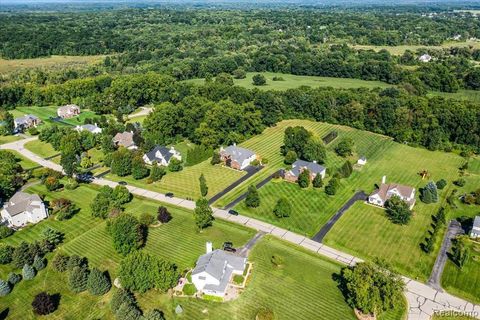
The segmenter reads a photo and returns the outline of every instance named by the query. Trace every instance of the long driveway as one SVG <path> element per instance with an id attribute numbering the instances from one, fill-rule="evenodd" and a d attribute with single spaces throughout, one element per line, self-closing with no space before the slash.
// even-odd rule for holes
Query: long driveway
<path id="1" fill-rule="evenodd" d="M 475 305 L 467 301 L 419 282 L 403 276 L 406 287 L 405 295 L 408 303 L 408 320 L 428 320 L 435 312 L 448 311 L 450 310 L 458 312 L 468 313 L 472 316 L 480 320 L 480 305 Z M 225 210 L 213 208 L 215 218 L 227 220 L 234 223 L 241 224 L 256 230 L 264 232 L 300 246 L 308 250 L 329 258 L 345 265 L 352 265 L 363 260 L 349 254 L 335 249 L 279 227 L 251 218 L 240 215 L 237 216 L 231 215 Z M 0 145 L 0 149 L 9 149 L 18 151 L 24 156 L 41 165 L 59 171 L 63 170 L 60 166 L 50 161 L 46 160 L 27 150 L 23 146 L 26 142 L 35 140 L 36 137 L 25 139 L 6 144 Z M 178 198 L 171 198 L 167 197 L 163 194 L 131 186 L 127 186 L 131 193 L 140 196 L 160 201 L 179 206 L 184 208 L 191 209 L 195 208 L 195 202 Z M 118 183 L 102 178 L 96 178 L 91 182 L 100 185 L 108 185 L 114 187 Z"/>

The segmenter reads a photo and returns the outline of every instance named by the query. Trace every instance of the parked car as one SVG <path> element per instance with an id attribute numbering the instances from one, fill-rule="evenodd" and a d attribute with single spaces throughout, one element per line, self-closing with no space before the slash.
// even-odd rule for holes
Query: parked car
<path id="1" fill-rule="evenodd" d="M 236 211 L 232 209 L 228 211 L 229 214 L 237 216 L 238 215 L 240 214 Z"/>
<path id="2" fill-rule="evenodd" d="M 127 182 L 123 181 L 119 181 L 118 184 L 124 186 L 128 185 L 127 184 Z"/>
<path id="3" fill-rule="evenodd" d="M 233 246 L 233 243 L 231 242 L 224 242 L 222 246 L 222 248 L 224 251 L 233 252 L 233 253 L 237 251 L 236 250 Z"/>
<path id="4" fill-rule="evenodd" d="M 166 197 L 173 198 L 174 196 L 174 194 L 170 192 L 169 192 L 165 194 Z"/>

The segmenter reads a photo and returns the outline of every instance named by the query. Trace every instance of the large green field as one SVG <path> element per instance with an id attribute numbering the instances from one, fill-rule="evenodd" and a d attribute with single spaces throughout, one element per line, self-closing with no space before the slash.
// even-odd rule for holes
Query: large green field
<path id="1" fill-rule="evenodd" d="M 168 295 L 152 291 L 137 296 L 138 301 L 143 310 L 158 308 L 164 311 L 167 319 L 177 318 L 173 310 L 179 303 L 185 311 L 180 318 L 191 319 L 233 319 L 253 319 L 260 308 L 268 308 L 273 310 L 278 319 L 354 319 L 353 311 L 346 304 L 341 293 L 332 277 L 340 271 L 339 265 L 298 247 L 267 236 L 255 246 L 249 258 L 254 267 L 253 275 L 245 290 L 238 299 L 227 303 L 217 303 L 194 299 L 185 299 L 173 298 Z M 82 210 L 70 220 L 60 222 L 51 218 L 16 233 L 2 242 L 16 245 L 22 241 L 35 241 L 46 226 L 50 226 L 65 233 L 65 242 L 57 250 L 72 254 L 87 256 L 91 265 L 109 271 L 113 278 L 116 274 L 116 267 L 121 258 L 114 252 L 110 238 L 105 230 L 105 222 L 91 216 L 89 205 L 97 190 L 95 186 L 82 185 L 77 190 L 48 193 L 42 185 L 35 185 L 28 190 L 47 194 L 47 199 L 63 197 L 68 198 L 75 202 Z M 214 222 L 214 226 L 200 233 L 195 230 L 191 212 L 180 208 L 168 207 L 174 217 L 170 222 L 157 228 L 150 228 L 145 250 L 176 263 L 181 271 L 192 267 L 197 257 L 204 251 L 205 241 L 213 241 L 215 247 L 219 247 L 223 241 L 233 241 L 235 246 L 240 246 L 253 236 L 254 231 L 219 220 Z M 71 293 L 67 285 L 67 275 L 58 273 L 48 266 L 31 281 L 21 281 L 10 294 L 0 300 L 0 309 L 9 308 L 8 319 L 34 319 L 30 304 L 35 294 L 42 290 L 61 294 L 60 307 L 47 319 L 114 319 L 108 304 L 112 292 L 102 297 L 96 297 L 87 293 L 75 294 Z M 154 213 L 160 203 L 139 198 L 135 198 L 126 208 L 127 212 L 137 215 L 144 212 Z M 380 319 L 394 320 L 401 319 L 406 310 L 404 306 L 387 314 L 381 315 Z M 272 255 L 283 256 L 285 263 L 279 268 L 270 263 Z M 5 278 L 10 269 L 2 265 L 0 269 L 0 277 Z"/>
<path id="2" fill-rule="evenodd" d="M 136 180 L 130 176 L 124 177 L 119 177 L 113 174 L 106 175 L 105 178 L 117 181 L 123 180 L 132 185 L 150 190 L 164 193 L 168 192 L 172 192 L 178 197 L 195 199 L 200 197 L 199 180 L 200 175 L 203 173 L 206 179 L 208 187 L 208 193 L 207 197 L 211 197 L 219 192 L 244 175 L 245 172 L 232 169 L 218 165 L 210 165 L 210 159 L 193 166 L 185 167 L 179 172 L 169 172 L 158 182 L 147 184 L 146 179 Z"/>
<path id="3" fill-rule="evenodd" d="M 358 190 L 363 190 L 368 193 L 374 190 L 375 184 L 380 182 L 383 175 L 387 175 L 387 182 L 395 182 L 410 185 L 418 189 L 424 186 L 429 180 L 424 180 L 417 174 L 422 170 L 428 170 L 433 181 L 444 178 L 450 183 L 458 177 L 458 167 L 464 162 L 463 158 L 452 153 L 434 152 L 397 143 L 386 137 L 368 132 L 345 127 L 303 120 L 282 121 L 275 127 L 266 129 L 264 133 L 240 144 L 269 159 L 267 167 L 250 180 L 241 185 L 219 201 L 217 205 L 225 205 L 245 191 L 250 183 L 261 181 L 266 175 L 284 166 L 279 150 L 283 142 L 283 133 L 286 127 L 300 125 L 322 137 L 332 130 L 337 130 L 340 136 L 328 145 L 326 167 L 332 172 L 346 161 L 332 151 L 342 137 L 351 137 L 355 142 L 355 155 L 351 160 L 356 160 L 359 155 L 366 155 L 368 162 L 364 167 L 355 171 L 350 178 L 342 180 L 342 186 L 334 197 L 327 197 L 323 190 L 301 189 L 296 185 L 285 182 L 272 181 L 259 190 L 261 201 L 260 207 L 254 209 L 248 208 L 242 203 L 235 207 L 240 213 L 261 219 L 308 236 L 313 236 L 330 217 Z M 437 210 L 438 204 L 426 205 L 417 200 L 414 217 L 408 226 L 400 227 L 392 224 L 385 216 L 381 209 L 358 203 L 345 214 L 326 237 L 325 243 L 364 258 L 384 257 L 406 275 L 425 279 L 429 276 L 435 257 L 423 254 L 419 246 L 431 222 L 430 215 Z M 294 208 L 291 217 L 279 219 L 274 216 L 272 211 L 276 202 L 281 197 L 288 198 Z M 479 181 L 472 177 L 471 185 Z M 442 198 L 447 192 L 446 188 L 441 194 Z"/>
<path id="4" fill-rule="evenodd" d="M 54 149 L 51 144 L 44 142 L 41 141 L 37 139 L 29 142 L 25 143 L 24 147 L 28 150 L 44 158 L 51 157 L 58 154 L 60 153 Z"/>
<path id="5" fill-rule="evenodd" d="M 0 59 L 0 73 L 5 74 L 7 73 L 19 71 L 23 69 L 41 68 L 45 68 L 47 69 L 51 68 L 80 67 L 85 67 L 91 64 L 97 63 L 102 61 L 105 56 L 100 55 L 96 56 L 52 56 L 43 58 L 25 59 Z"/>
<path id="6" fill-rule="evenodd" d="M 295 88 L 302 86 L 318 87 L 349 88 L 374 88 L 378 87 L 383 88 L 389 87 L 391 85 L 378 81 L 369 81 L 357 79 L 345 78 L 320 77 L 316 76 L 300 76 L 288 74 L 265 72 L 261 73 L 266 77 L 267 81 L 266 85 L 260 86 L 254 86 L 252 83 L 252 78 L 256 73 L 247 73 L 246 79 L 235 79 L 233 84 L 250 89 L 256 88 L 263 90 L 285 90 Z M 203 84 L 205 79 L 193 79 L 186 81 L 197 84 Z M 285 81 L 272 81 L 273 77 L 282 77 Z"/>
<path id="7" fill-rule="evenodd" d="M 64 125 L 60 123 L 55 122 L 50 119 L 52 116 L 53 118 L 57 117 L 57 112 L 58 106 L 46 106 L 42 107 L 17 107 L 13 110 L 11 112 L 15 118 L 20 117 L 27 114 L 31 114 L 36 116 L 42 120 L 44 124 L 47 123 L 60 125 Z M 72 125 L 79 125 L 83 124 L 86 118 L 90 118 L 95 116 L 94 112 L 87 110 L 81 110 L 81 114 L 79 116 L 68 119 L 64 119 L 63 121 Z"/>

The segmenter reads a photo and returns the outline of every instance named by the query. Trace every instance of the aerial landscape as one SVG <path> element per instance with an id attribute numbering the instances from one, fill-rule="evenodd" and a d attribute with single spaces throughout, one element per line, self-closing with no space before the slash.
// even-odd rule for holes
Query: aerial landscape
<path id="1" fill-rule="evenodd" d="M 167 320 L 174 319 L 305 320 L 463 320 L 480 319 L 480 1 L 471 0 L 406 1 L 314 0 L 182 0 L 90 0 L 0 0 L 0 319 Z"/>

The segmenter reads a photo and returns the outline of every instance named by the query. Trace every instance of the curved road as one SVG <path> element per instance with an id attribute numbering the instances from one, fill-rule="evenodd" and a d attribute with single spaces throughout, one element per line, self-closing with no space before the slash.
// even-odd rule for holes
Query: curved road
<path id="1" fill-rule="evenodd" d="M 448 311 L 450 310 L 467 314 L 480 320 L 480 305 L 475 305 L 470 302 L 441 291 L 419 282 L 403 276 L 406 287 L 405 295 L 408 303 L 408 320 L 428 320 L 436 312 Z M 272 235 L 292 243 L 346 265 L 352 265 L 363 260 L 351 255 L 329 247 L 298 234 L 252 218 L 239 215 L 237 216 L 231 215 L 225 210 L 213 208 L 215 217 L 235 223 L 242 224 L 253 229 Z M 27 158 L 44 166 L 58 171 L 62 171 L 61 166 L 50 161 L 44 159 L 24 148 L 24 143 L 38 139 L 35 137 L 0 145 L 0 149 L 8 149 L 17 151 Z M 194 209 L 195 202 L 178 198 L 171 198 L 167 197 L 163 194 L 131 186 L 127 186 L 131 193 L 140 196 L 168 203 L 189 209 Z M 100 185 L 107 185 L 115 187 L 118 183 L 102 178 L 96 178 L 91 182 Z"/>

